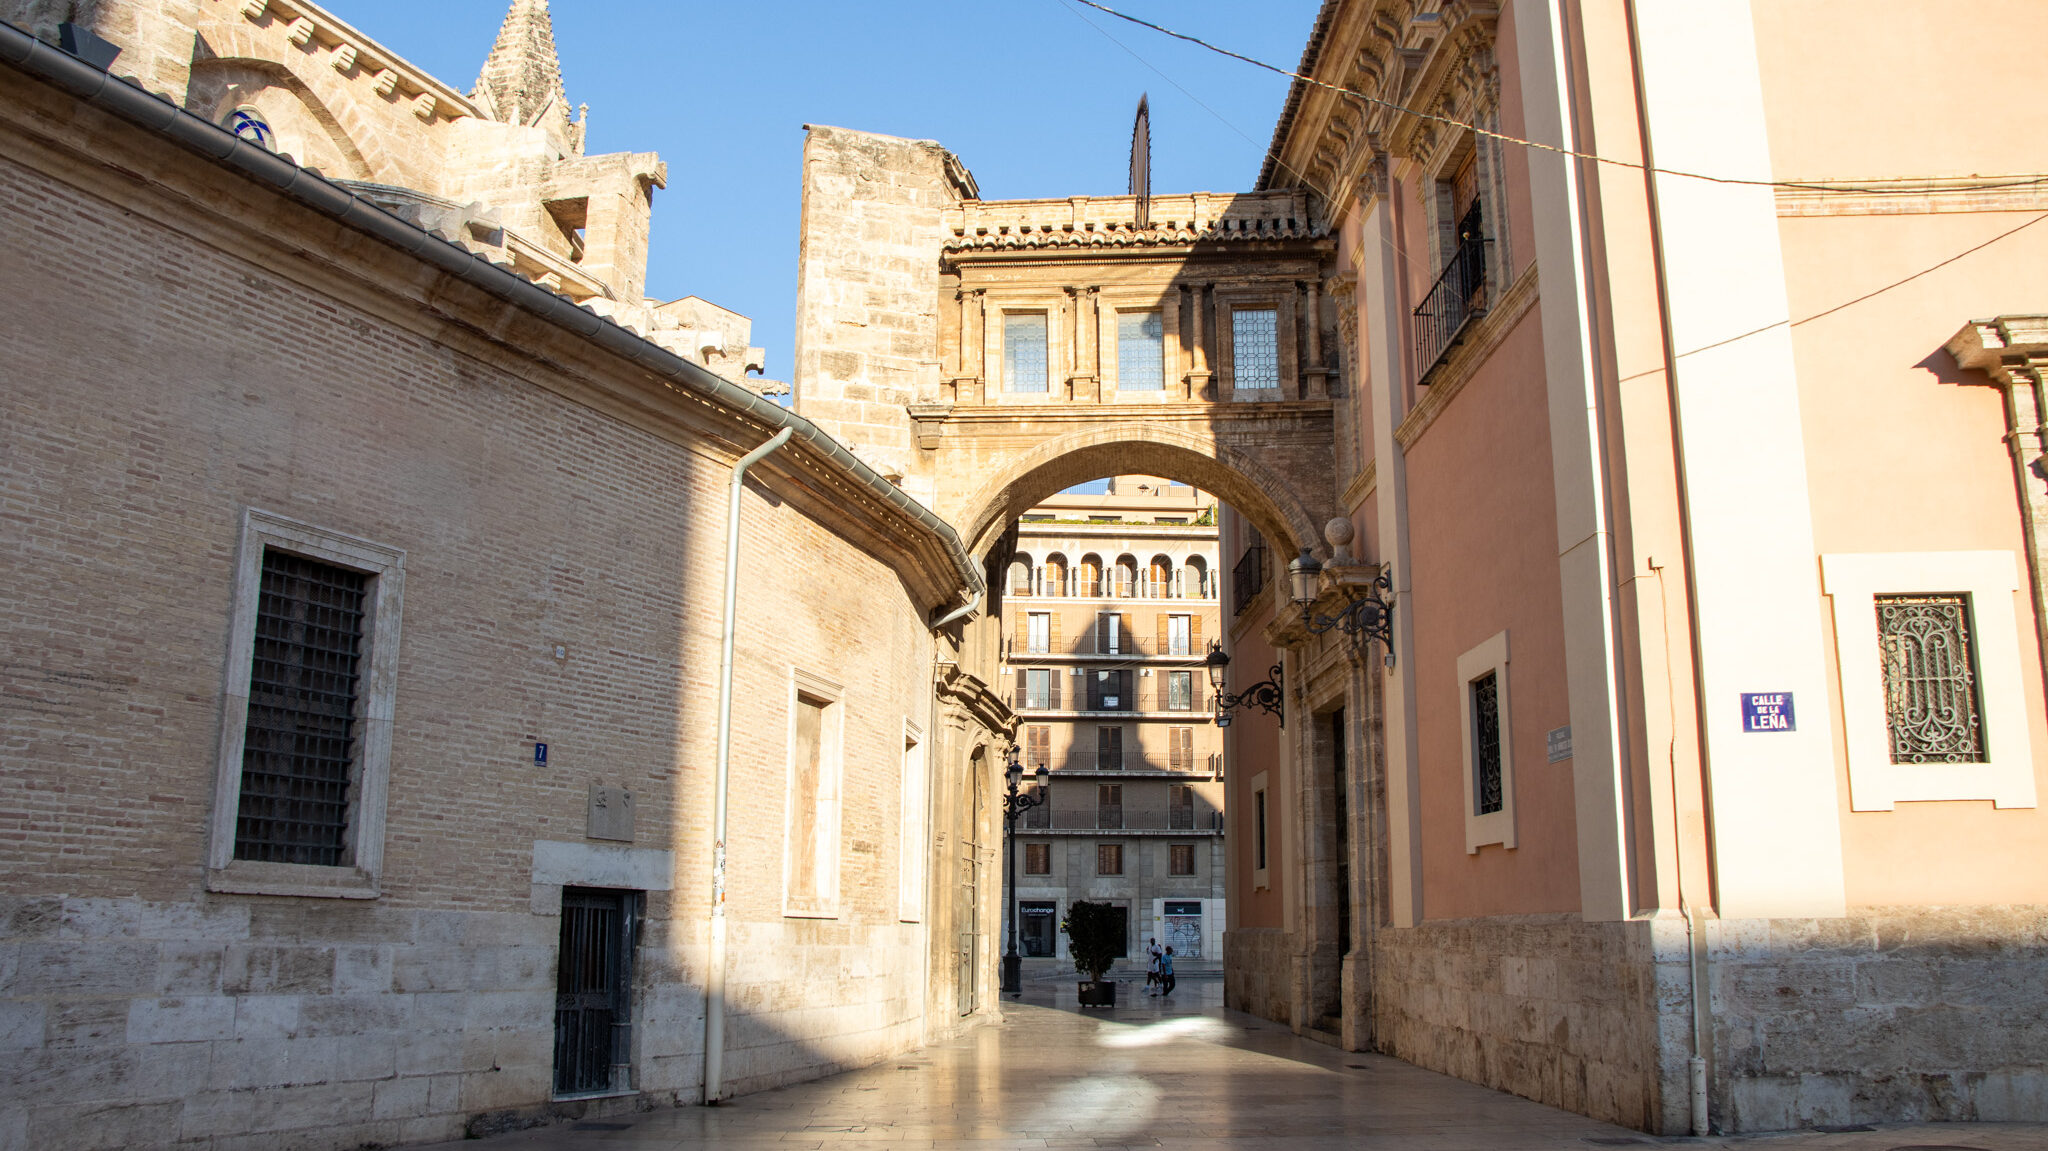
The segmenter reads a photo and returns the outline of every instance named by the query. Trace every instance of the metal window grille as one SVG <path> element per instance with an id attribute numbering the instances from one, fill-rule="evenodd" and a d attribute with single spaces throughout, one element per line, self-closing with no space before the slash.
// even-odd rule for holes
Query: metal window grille
<path id="1" fill-rule="evenodd" d="M 1497 673 L 1490 671 L 1470 683 L 1472 708 L 1476 814 L 1483 815 L 1501 811 L 1504 806 L 1504 784 L 1499 717 Z"/>
<path id="2" fill-rule="evenodd" d="M 1967 595 L 1895 595 L 1875 597 L 1892 763 L 1984 763 L 1986 754 Z"/>
<path id="3" fill-rule="evenodd" d="M 1277 311 L 1273 309 L 1243 309 L 1232 313 L 1234 385 L 1237 390 L 1278 389 L 1281 385 L 1279 369 L 1277 330 Z"/>
<path id="4" fill-rule="evenodd" d="M 1193 673 L 1186 671 L 1173 671 L 1168 673 L 1168 709 L 1173 710 L 1190 710 L 1193 705 Z"/>
<path id="5" fill-rule="evenodd" d="M 1194 850 L 1193 844 L 1172 844 L 1170 848 L 1170 864 L 1169 873 L 1174 876 L 1191 876 L 1195 874 Z"/>
<path id="6" fill-rule="evenodd" d="M 564 1095 L 605 1093 L 630 1089 L 631 1016 L 630 1007 L 634 896 L 624 892 L 565 889 L 563 897 L 555 1029 L 555 1094 Z"/>
<path id="7" fill-rule="evenodd" d="M 1051 829 L 1052 825 L 1051 804 L 1047 802 L 1038 804 L 1025 810 L 1023 814 L 1023 824 L 1026 829 L 1037 830 Z"/>
<path id="8" fill-rule="evenodd" d="M 1004 317 L 1004 390 L 1013 393 L 1043 393 L 1048 390 L 1047 315 L 1040 313 L 1007 313 Z"/>
<path id="9" fill-rule="evenodd" d="M 1117 327 L 1118 351 L 1118 375 L 1116 386 L 1119 391 L 1158 391 L 1164 388 L 1163 361 L 1163 323 L 1159 312 L 1119 313 Z"/>
<path id="10" fill-rule="evenodd" d="M 267 549 L 263 557 L 234 854 L 236 859 L 329 866 L 347 863 L 347 832 L 366 593 L 372 576 L 287 553 Z"/>
<path id="11" fill-rule="evenodd" d="M 1233 594 L 1233 615 L 1241 615 L 1263 589 L 1266 572 L 1266 550 L 1262 543 L 1247 548 L 1233 569 L 1231 585 Z"/>

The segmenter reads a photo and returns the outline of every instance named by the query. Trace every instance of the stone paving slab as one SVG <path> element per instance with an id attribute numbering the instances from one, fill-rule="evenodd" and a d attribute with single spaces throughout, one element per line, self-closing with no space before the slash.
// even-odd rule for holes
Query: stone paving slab
<path id="1" fill-rule="evenodd" d="M 1687 1147 L 1761 1151 L 2048 1151 L 2048 1125 L 1966 1124 L 1891 1126 L 1869 1130 L 1694 1139 L 1647 1136 L 1414 1067 L 1389 1057 L 1345 1052 L 1298 1037 L 1283 1027 L 1222 1008 L 1220 983 L 1185 982 L 1172 1000 L 1149 999 L 1132 983 L 1114 1012 L 1080 1012 L 1069 984 L 1031 983 L 1001 1023 L 866 1069 L 736 1099 L 717 1108 L 685 1107 L 558 1125 L 481 1140 L 438 1145 L 446 1151 L 673 1151 L 685 1148 L 899 1148 L 929 1151 L 1093 1151 L 1148 1147 L 1276 1151 L 1341 1148 L 1399 1151 L 1588 1151 L 1603 1147 Z"/>

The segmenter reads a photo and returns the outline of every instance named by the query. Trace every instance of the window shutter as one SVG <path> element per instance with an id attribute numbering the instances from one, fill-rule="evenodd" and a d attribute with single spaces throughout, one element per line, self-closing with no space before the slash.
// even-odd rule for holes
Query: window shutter
<path id="1" fill-rule="evenodd" d="M 1055 610 L 1049 613 L 1048 627 L 1049 637 L 1049 651 L 1055 653 L 1062 652 L 1061 641 L 1061 611 Z"/>
<path id="2" fill-rule="evenodd" d="M 1202 636 L 1202 617 L 1198 614 L 1191 614 L 1189 626 L 1190 636 L 1190 653 L 1199 654 L 1205 651 Z"/>
<path id="3" fill-rule="evenodd" d="M 1049 696 L 1048 707 L 1056 710 L 1061 708 L 1062 680 L 1066 674 L 1063 668 L 1054 668 L 1048 673 L 1049 685 Z"/>
<path id="4" fill-rule="evenodd" d="M 1021 709 L 1025 707 L 1028 696 L 1028 670 L 1020 668 L 1016 670 L 1015 697 L 1014 707 Z"/>
<path id="5" fill-rule="evenodd" d="M 1027 757 L 1028 765 L 1033 768 L 1050 763 L 1049 746 L 1050 726 L 1035 725 L 1027 728 Z"/>
<path id="6" fill-rule="evenodd" d="M 1162 613 L 1157 615 L 1157 647 L 1154 654 L 1164 655 L 1170 652 L 1170 639 L 1171 617 L 1166 614 Z"/>
<path id="7" fill-rule="evenodd" d="M 1122 641 L 1127 651 L 1135 652 L 1135 634 L 1133 626 L 1133 618 L 1131 613 L 1120 613 L 1120 624 L 1122 635 Z"/>
<path id="8" fill-rule="evenodd" d="M 1013 652 L 1023 652 L 1028 650 L 1029 636 L 1028 630 L 1029 624 L 1029 612 L 1017 611 L 1015 619 L 1015 631 L 1013 647 Z"/>
<path id="9" fill-rule="evenodd" d="M 1098 614 L 1096 622 L 1095 654 L 1107 654 L 1109 650 L 1109 614 Z"/>

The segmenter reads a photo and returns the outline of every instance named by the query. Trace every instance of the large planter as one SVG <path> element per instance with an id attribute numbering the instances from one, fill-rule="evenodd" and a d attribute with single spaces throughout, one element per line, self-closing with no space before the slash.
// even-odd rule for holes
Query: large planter
<path id="1" fill-rule="evenodd" d="M 1077 984 L 1080 1007 L 1099 1007 L 1114 1008 L 1116 1004 L 1117 981 L 1102 980 L 1100 981 L 1082 981 Z"/>

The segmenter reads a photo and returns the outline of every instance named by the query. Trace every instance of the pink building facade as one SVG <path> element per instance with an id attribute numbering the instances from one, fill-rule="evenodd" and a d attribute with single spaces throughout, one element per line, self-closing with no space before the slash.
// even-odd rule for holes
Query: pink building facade
<path id="1" fill-rule="evenodd" d="M 1244 667 L 1277 650 L 1290 684 L 1288 723 L 1231 727 L 1230 1004 L 1541 1100 L 1657 1132 L 1754 1130 L 1916 1118 L 2038 1120 L 2048 1115 L 2048 1025 L 2035 994 L 2048 957 L 2048 819 L 2038 807 L 2048 716 L 2044 690 L 2038 403 L 2048 204 L 2043 110 L 2012 69 L 1975 68 L 1967 85 L 1927 63 L 1938 15 L 1925 3 L 1663 5 L 1600 0 L 1490 4 L 1330 0 L 1319 17 L 1261 175 L 1261 189 L 1306 188 L 1338 241 L 1318 321 L 1338 353 L 1336 490 L 1346 513 L 1311 550 L 1322 568 L 1312 609 L 1294 603 L 1280 546 L 1254 567 L 1259 590 L 1225 628 Z M 1392 644 L 1312 627 L 1384 572 L 1391 585 Z M 2044 12 L 2013 2 L 1980 14 L 1988 27 L 2042 30 Z M 1250 529 L 1227 518 L 1221 565 L 1244 582 Z"/>

